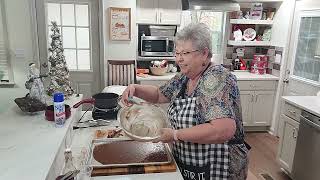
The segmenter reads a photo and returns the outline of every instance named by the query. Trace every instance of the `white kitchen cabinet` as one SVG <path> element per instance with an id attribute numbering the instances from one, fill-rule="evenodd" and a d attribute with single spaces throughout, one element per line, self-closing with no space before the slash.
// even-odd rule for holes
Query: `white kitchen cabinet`
<path id="1" fill-rule="evenodd" d="M 254 95 L 254 99 L 252 111 L 252 125 L 255 126 L 270 126 L 271 124 L 272 116 L 273 112 L 274 96 L 275 92 L 273 91 L 255 91 Z"/>
<path id="2" fill-rule="evenodd" d="M 158 10 L 157 12 L 158 4 L 158 0 L 137 0 L 137 23 L 144 24 L 156 24 L 157 22 L 157 18 Z"/>
<path id="3" fill-rule="evenodd" d="M 137 0 L 137 23 L 142 24 L 152 24 L 175 25 L 179 25 L 181 20 L 181 1 L 179 0 Z"/>
<path id="4" fill-rule="evenodd" d="M 298 134 L 299 126 L 299 122 L 298 122 L 291 118 L 283 114 L 282 113 L 280 120 L 281 125 L 282 129 L 282 134 L 280 134 L 280 141 L 278 155 L 278 159 L 281 167 L 285 169 L 289 174 L 292 172 L 292 168 L 295 151 L 296 143 Z"/>
<path id="5" fill-rule="evenodd" d="M 243 125 L 246 126 L 270 126 L 271 124 L 272 114 L 273 110 L 274 96 L 275 92 L 273 91 L 260 91 L 256 90 L 258 91 L 240 91 L 241 104 L 242 110 Z"/>
<path id="6" fill-rule="evenodd" d="M 253 95 L 252 97 L 253 91 L 240 91 L 241 106 L 242 110 L 242 115 L 243 125 L 246 126 L 251 123 L 250 122 L 252 111 L 251 113 L 252 107 L 252 101 Z"/>
<path id="7" fill-rule="evenodd" d="M 303 111 L 301 109 L 286 102 L 283 106 L 280 118 L 279 126 L 280 130 L 279 137 L 280 139 L 278 151 L 277 158 L 280 165 L 289 175 L 291 175 L 296 145 L 299 129 L 301 111 Z"/>
<path id="8" fill-rule="evenodd" d="M 242 111 L 242 115 L 243 125 L 247 127 L 267 127 L 271 125 L 272 116 L 274 100 L 276 84 L 276 81 L 269 81 L 263 80 L 259 81 L 247 80 L 238 81 L 238 86 L 240 90 L 240 94 Z M 254 130 L 260 130 L 258 129 L 251 129 Z M 246 130 L 252 130 L 247 128 Z"/>

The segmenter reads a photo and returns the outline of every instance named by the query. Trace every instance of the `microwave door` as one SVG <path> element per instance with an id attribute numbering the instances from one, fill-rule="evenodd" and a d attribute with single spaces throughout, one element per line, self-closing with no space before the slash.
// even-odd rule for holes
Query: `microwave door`
<path id="1" fill-rule="evenodd" d="M 143 40 L 142 43 L 142 48 L 141 46 L 142 53 L 140 53 L 144 56 L 161 56 L 165 54 L 166 52 L 167 47 L 166 46 L 166 41 L 162 40 Z"/>
<path id="2" fill-rule="evenodd" d="M 169 38 L 165 37 L 145 37 L 141 39 L 141 56 L 173 56 L 173 52 L 172 52 L 174 47 L 173 42 L 174 41 Z"/>

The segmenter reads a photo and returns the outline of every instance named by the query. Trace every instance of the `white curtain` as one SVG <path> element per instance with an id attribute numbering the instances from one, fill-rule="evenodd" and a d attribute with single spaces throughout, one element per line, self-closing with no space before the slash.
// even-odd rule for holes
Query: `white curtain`
<path id="1" fill-rule="evenodd" d="M 4 20 L 5 16 L 2 14 L 6 13 L 4 11 L 3 3 L 0 3 L 0 80 L 10 81 L 9 80 L 9 72 L 8 59 L 7 48 L 5 43 L 4 34 L 6 32 L 4 28 L 5 18 Z"/>

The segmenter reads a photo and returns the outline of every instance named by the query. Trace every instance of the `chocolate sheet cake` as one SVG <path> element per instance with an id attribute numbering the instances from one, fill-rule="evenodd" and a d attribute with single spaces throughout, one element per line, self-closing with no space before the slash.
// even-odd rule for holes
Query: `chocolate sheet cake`
<path id="1" fill-rule="evenodd" d="M 93 155 L 94 159 L 104 165 L 117 164 L 126 164 L 141 163 L 164 162 L 168 162 L 169 160 L 168 156 L 167 151 L 163 143 L 142 142 L 132 141 L 119 141 L 110 143 L 102 144 L 95 146 L 93 150 Z"/>

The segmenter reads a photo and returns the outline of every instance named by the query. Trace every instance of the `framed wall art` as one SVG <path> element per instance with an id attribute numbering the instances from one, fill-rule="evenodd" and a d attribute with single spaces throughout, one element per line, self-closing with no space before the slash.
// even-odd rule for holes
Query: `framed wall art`
<path id="1" fill-rule="evenodd" d="M 109 30 L 110 40 L 129 41 L 131 40 L 131 8 L 124 8 L 110 7 L 109 10 L 110 11 L 109 18 L 110 16 L 109 21 L 110 28 Z"/>

